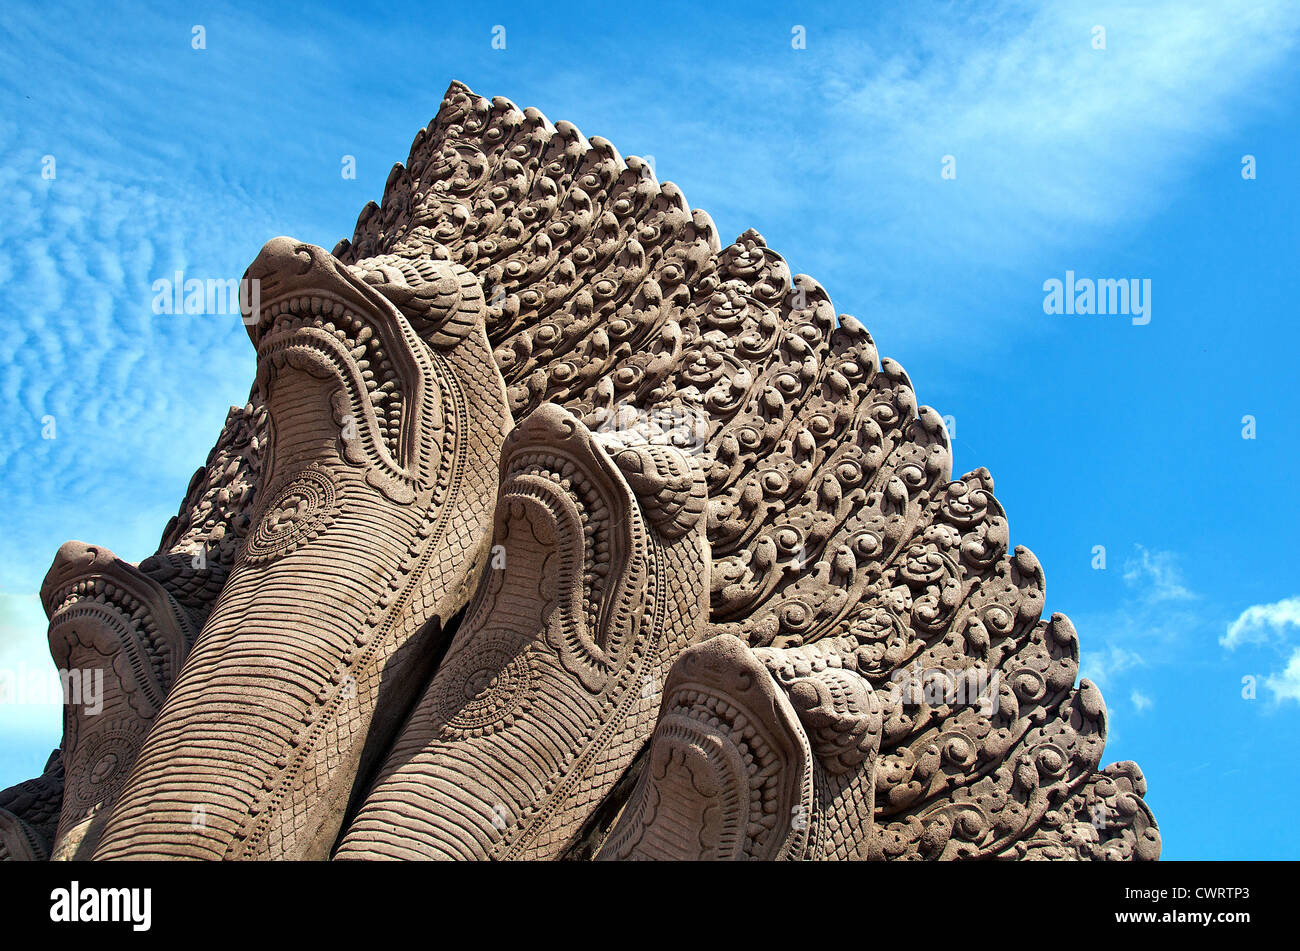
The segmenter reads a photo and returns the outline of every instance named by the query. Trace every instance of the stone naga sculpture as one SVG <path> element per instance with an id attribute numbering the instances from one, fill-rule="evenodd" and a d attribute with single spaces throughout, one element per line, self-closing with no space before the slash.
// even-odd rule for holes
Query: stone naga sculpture
<path id="1" fill-rule="evenodd" d="M 506 431 L 505 394 L 484 337 L 480 285 L 465 269 L 433 260 L 414 265 L 380 258 L 347 268 L 322 249 L 280 237 L 268 243 L 247 274 L 260 282 L 263 308 L 248 330 L 258 351 L 258 387 L 269 416 L 260 500 L 242 552 L 106 826 L 96 857 L 175 856 L 221 858 L 272 856 L 324 858 L 333 844 L 358 778 L 368 775 L 425 680 L 443 627 L 465 602 L 485 552 L 496 453 Z"/>
<path id="2" fill-rule="evenodd" d="M 709 555 L 705 541 L 704 480 L 685 455 L 668 446 L 623 446 L 593 436 L 575 417 L 555 405 L 544 405 L 514 428 L 503 449 L 496 535 L 500 562 L 488 570 L 451 650 L 394 746 L 385 767 L 338 849 L 339 858 L 558 858 L 636 755 L 654 727 L 657 698 L 673 659 L 706 631 Z"/>
<path id="3" fill-rule="evenodd" d="M 260 472 L 260 453 L 265 427 L 264 408 L 252 402 L 232 411 L 205 465 L 194 474 L 180 515 L 167 526 L 159 551 L 137 566 L 122 561 L 106 548 L 70 541 L 60 549 L 42 587 L 41 598 L 49 620 L 50 647 L 57 666 L 105 689 L 98 709 L 92 712 L 79 703 L 66 706 L 64 739 L 38 783 L 41 793 L 31 799 L 31 782 L 14 788 L 10 823 L 31 822 L 41 833 L 13 838 L 38 842 L 37 855 L 89 859 L 116 795 L 133 766 L 137 752 L 229 572 L 248 526 L 247 510 Z M 65 760 L 75 781 L 64 790 Z M 54 803 L 53 823 L 47 822 L 44 803 Z"/>
<path id="4" fill-rule="evenodd" d="M 70 709 L 62 748 L 44 777 L 0 794 L 0 845 L 9 857 L 366 858 L 1158 858 L 1160 837 L 1134 763 L 1101 768 L 1106 710 L 1095 685 L 1078 683 L 1078 638 L 1062 614 L 1042 619 L 1043 571 L 1027 548 L 1014 547 L 987 470 L 952 479 L 947 432 L 895 362 L 879 359 L 869 333 L 749 231 L 724 249 L 709 219 L 643 163 L 565 124 L 452 84 L 436 117 L 334 253 L 278 237 L 248 270 L 261 284 L 262 312 L 248 317 L 259 369 L 249 405 L 233 414 L 156 555 L 135 568 L 89 546 L 66 545 L 45 584 L 55 662 L 104 668 L 124 730 Z"/>
<path id="5" fill-rule="evenodd" d="M 845 659 L 810 645 L 782 650 L 749 648 L 737 638 L 723 633 L 686 651 L 672 670 L 646 766 L 629 802 L 596 857 L 601 860 L 642 859 L 709 860 L 754 859 L 865 859 L 873 856 L 874 760 L 879 750 L 883 710 L 868 681 L 843 665 Z"/>

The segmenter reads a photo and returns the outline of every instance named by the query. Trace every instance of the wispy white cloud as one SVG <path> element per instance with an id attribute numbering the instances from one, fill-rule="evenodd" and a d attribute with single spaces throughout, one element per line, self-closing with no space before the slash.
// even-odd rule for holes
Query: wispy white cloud
<path id="1" fill-rule="evenodd" d="M 1300 704 L 1300 646 L 1296 645 L 1295 636 L 1300 633 L 1300 596 L 1293 596 L 1275 602 L 1253 605 L 1242 611 L 1219 638 L 1219 643 L 1228 650 L 1255 648 L 1276 658 L 1276 651 L 1290 651 L 1288 662 L 1282 670 L 1271 673 L 1264 678 L 1264 685 L 1270 689 L 1276 702 L 1293 700 Z"/>
<path id="2" fill-rule="evenodd" d="M 837 103 L 845 131 L 857 138 L 859 148 L 841 151 L 840 172 L 847 177 L 870 167 L 869 181 L 929 182 L 930 189 L 907 191 L 922 201 L 911 233 L 918 240 L 996 264 L 1007 256 L 1070 245 L 1120 221 L 1130 227 L 1160 204 L 1204 152 L 1207 142 L 1229 136 L 1248 110 L 1264 108 L 1280 92 L 1273 74 L 1288 64 L 1300 37 L 1300 7 L 1278 0 L 1247 5 L 1169 1 L 1138 4 L 1105 1 L 1085 4 L 1003 2 L 933 18 L 918 10 L 914 42 L 894 49 L 879 44 L 864 57 L 861 45 L 846 37 L 828 37 L 833 53 L 821 61 L 824 97 Z M 898 189 L 856 189 L 845 196 L 852 200 L 867 195 L 883 210 Z M 956 158 L 957 178 L 941 181 L 939 160 L 946 154 Z M 1105 49 L 1093 48 L 1093 28 L 1105 28 Z"/>
<path id="3" fill-rule="evenodd" d="M 251 351 L 237 317 L 153 315 L 151 282 L 180 268 L 201 277 L 228 275 L 189 267 L 189 253 L 220 261 L 221 253 L 189 232 L 189 223 L 202 219 L 202 211 L 174 185 L 151 192 L 114 180 L 111 171 L 62 168 L 53 182 L 41 179 L 39 154 L 21 147 L 0 152 L 0 188 L 17 199 L 11 229 L 0 235 L 0 255 L 11 265 L 0 277 L 0 294 L 6 302 L 9 349 L 0 360 L 0 393 L 9 409 L 5 440 L 0 441 L 0 474 L 7 500 L 0 521 L 6 547 L 24 554 L 0 562 L 0 586 L 10 591 L 34 591 L 59 542 L 100 526 L 110 528 L 110 538 L 93 538 L 136 560 L 150 553 L 195 467 L 201 464 L 231 403 L 243 401 L 252 367 Z M 139 521 L 142 508 L 157 523 L 143 531 Z"/>
<path id="4" fill-rule="evenodd" d="M 1177 557 L 1173 552 L 1165 551 L 1153 552 L 1138 544 L 1135 554 L 1126 559 L 1123 571 L 1123 578 L 1130 587 L 1137 589 L 1144 600 L 1152 602 L 1194 600 L 1197 596 L 1185 586 L 1177 561 Z"/>
<path id="5" fill-rule="evenodd" d="M 1285 0 L 1243 4 L 1178 0 L 1041 3 L 1005 0 L 979 5 L 919 2 L 886 18 L 864 11 L 808 23 L 807 49 L 794 53 L 763 36 L 739 58 L 718 57 L 702 72 L 692 56 L 682 57 L 688 85 L 711 103 L 709 122 L 684 120 L 679 102 L 648 104 L 637 119 L 673 130 L 659 154 L 662 177 L 684 177 L 687 198 L 712 212 L 727 241 L 740 226 L 756 225 L 797 270 L 808 270 L 826 285 L 839 305 L 865 318 L 882 340 L 914 329 L 919 318 L 949 347 L 955 337 L 976 350 L 990 347 L 989 325 L 1022 317 L 1013 307 L 981 314 L 977 332 L 969 323 L 971 303 L 952 305 L 944 288 L 979 285 L 981 295 L 999 296 L 1025 284 L 1023 269 L 1058 277 L 1102 244 L 1113 247 L 1182 195 L 1195 174 L 1210 162 L 1222 163 L 1224 176 L 1238 175 L 1240 156 L 1253 148 L 1242 130 L 1279 109 L 1292 95 L 1300 36 L 1300 6 Z M 783 225 L 797 220 L 797 231 L 769 230 L 755 215 Z M 1105 27 L 1106 49 L 1093 49 L 1093 27 Z M 955 159 L 956 178 L 941 178 L 944 156 Z"/>
<path id="6" fill-rule="evenodd" d="M 1154 706 L 1154 700 L 1135 687 L 1130 693 L 1130 700 L 1135 709 L 1138 713 L 1143 713 L 1150 709 Z"/>
<path id="7" fill-rule="evenodd" d="M 1104 689 L 1109 685 L 1121 674 L 1144 665 L 1145 661 L 1140 653 L 1113 641 L 1109 640 L 1085 650 L 1081 658 L 1081 666 L 1080 675 L 1091 680 Z M 1111 632 L 1096 631 L 1096 634 L 1110 634 Z M 1102 639 L 1096 637 L 1094 643 Z"/>
<path id="8" fill-rule="evenodd" d="M 1198 630 L 1200 618 L 1187 607 L 1200 596 L 1187 586 L 1178 567 L 1178 555 L 1172 551 L 1135 545 L 1132 553 L 1125 558 L 1122 573 L 1124 591 L 1106 611 L 1078 618 L 1081 635 L 1081 675 L 1093 680 L 1104 689 L 1118 689 L 1127 674 L 1138 668 L 1165 666 L 1181 656 L 1189 633 Z M 1134 688 L 1130 698 L 1136 707 L 1143 709 L 1134 695 L 1142 693 Z"/>
<path id="9" fill-rule="evenodd" d="M 188 24 L 147 9 L 99 18 L 80 9 L 13 11 L 0 50 L 0 76 L 10 88 L 30 87 L 0 122 L 0 192 L 5 196 L 6 228 L 0 235 L 0 280 L 11 337 L 0 367 L 0 394 L 9 408 L 0 445 L 0 590 L 26 593 L 14 663 L 48 664 L 43 619 L 32 595 L 57 545 L 70 536 L 107 544 L 129 559 L 147 555 L 232 401 L 242 400 L 253 365 L 241 329 L 206 318 L 153 318 L 149 283 L 179 267 L 199 277 L 237 276 L 264 238 L 284 231 L 327 245 L 347 233 L 363 201 L 379 197 L 383 174 L 432 112 L 452 75 L 612 139 L 626 152 L 654 152 L 661 173 L 717 219 L 724 240 L 757 225 L 794 266 L 823 280 L 841 307 L 866 318 L 888 354 L 900 341 L 950 352 L 973 374 L 972 338 L 995 338 L 960 302 L 998 301 L 997 272 L 1126 236 L 1179 194 L 1193 167 L 1221 160 L 1233 176 L 1243 128 L 1271 110 L 1296 72 L 1300 7 L 1275 0 L 1246 4 L 1100 1 L 1094 4 L 918 3 L 899 13 L 806 10 L 809 49 L 793 52 L 784 24 L 672 30 L 671 45 L 646 49 L 655 69 L 629 69 L 625 44 L 593 44 L 586 29 L 553 30 L 544 39 L 511 19 L 511 51 L 491 53 L 481 22 L 447 24 L 410 10 L 410 32 L 346 6 L 285 26 L 239 5 L 208 15 L 209 51 L 189 51 Z M 1195 623 L 1189 585 L 1153 554 L 1139 554 L 1135 580 L 1159 598 L 1127 598 L 1081 625 L 1084 674 L 1121 692 L 1133 671 L 1166 666 Z M 339 153 L 354 151 L 379 179 L 340 186 Z M 384 69 L 359 80 L 345 65 L 368 50 L 384 50 Z M 962 342 L 935 327 L 936 311 L 951 303 L 970 337 Z M 42 183 L 38 160 L 52 149 L 60 161 L 57 183 Z M 56 416 L 58 439 L 40 439 L 40 417 Z M 939 178 L 944 154 L 957 158 L 957 179 Z M 1107 50 L 1091 49 L 1091 28 L 1107 27 Z M 318 90 L 266 100 L 269 89 Z M 431 42 L 439 50 L 434 64 L 416 53 Z M 1285 694 L 1286 672 L 1265 681 Z M 932 320 L 917 333 L 917 312 Z"/>
<path id="10" fill-rule="evenodd" d="M 1226 631 L 1220 638 L 1220 644 L 1230 650 L 1245 644 L 1263 644 L 1285 638 L 1289 628 L 1300 632 L 1300 597 L 1290 597 L 1273 603 L 1253 605 L 1244 610 L 1228 627 Z"/>

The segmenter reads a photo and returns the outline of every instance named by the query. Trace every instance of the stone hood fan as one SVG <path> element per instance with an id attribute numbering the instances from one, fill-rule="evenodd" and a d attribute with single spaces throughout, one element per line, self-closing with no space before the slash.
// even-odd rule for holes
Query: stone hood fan
<path id="1" fill-rule="evenodd" d="M 1015 547 L 986 469 L 952 479 L 949 440 L 939 414 L 918 404 L 902 367 L 878 356 L 870 334 L 750 231 L 723 248 L 709 217 L 608 142 L 453 82 L 436 117 L 333 253 L 277 237 L 249 269 L 261 283 L 262 311 L 250 325 L 259 371 L 248 405 L 233 411 L 156 554 L 135 567 L 81 542 L 63 546 L 42 591 L 58 663 L 106 670 L 106 716 L 66 708 L 64 742 L 42 777 L 0 793 L 0 855 L 10 858 L 586 858 L 1157 859 L 1161 840 L 1135 763 L 1101 766 L 1107 717 L 1099 689 L 1078 677 L 1078 638 L 1063 614 L 1043 619 L 1044 571 L 1026 547 Z"/>

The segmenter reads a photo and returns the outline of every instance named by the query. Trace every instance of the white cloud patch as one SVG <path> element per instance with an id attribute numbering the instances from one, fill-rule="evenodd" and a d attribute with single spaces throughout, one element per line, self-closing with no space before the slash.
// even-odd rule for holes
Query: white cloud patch
<path id="1" fill-rule="evenodd" d="M 0 45 L 0 74 L 12 88 L 33 87 L 0 122 L 0 187 L 6 196 L 6 228 L 0 235 L 0 282 L 10 334 L 0 365 L 0 393 L 9 411 L 0 453 L 0 590 L 34 592 L 59 543 L 73 537 L 108 545 L 128 560 L 147 556 L 233 402 L 242 401 L 253 372 L 252 350 L 236 320 L 152 316 L 150 283 L 180 267 L 194 278 L 237 278 L 265 238 L 285 232 L 331 246 L 351 225 L 417 127 L 403 115 L 431 116 L 448 75 L 462 75 L 487 95 L 506 93 L 635 151 L 656 151 L 665 179 L 679 179 L 691 203 L 712 212 L 726 241 L 746 227 L 760 227 L 797 270 L 809 269 L 877 331 L 889 323 L 916 348 L 928 339 L 967 365 L 987 326 L 955 316 L 947 332 L 915 333 L 918 310 L 935 319 L 936 288 L 969 285 L 994 300 L 999 272 L 1098 242 L 1120 242 L 1173 197 L 1196 163 L 1237 159 L 1236 133 L 1268 112 L 1295 73 L 1300 7 L 1277 0 L 1245 4 L 1104 1 L 1090 4 L 918 4 L 902 15 L 831 13 L 809 22 L 809 50 L 795 54 L 784 35 L 683 30 L 661 68 L 628 82 L 625 57 L 558 68 L 568 50 L 480 61 L 465 51 L 484 47 L 481 32 L 441 36 L 444 68 L 396 55 L 383 93 L 321 111 L 308 99 L 267 106 L 265 92 L 361 49 L 392 46 L 391 25 L 324 14 L 308 23 L 249 32 L 237 13 L 207 24 L 223 41 L 196 55 L 168 17 L 142 11 L 134 18 L 16 9 L 6 26 L 19 41 Z M 1187 626 L 1192 595 L 1170 558 L 1142 550 L 1132 580 L 1146 592 L 1084 626 L 1084 673 L 1099 683 L 1162 662 Z M 11 604 L 0 647 L 12 664 L 49 665 L 40 610 L 29 593 Z M 368 163 L 382 170 L 372 185 L 340 181 L 337 157 L 389 139 L 401 143 Z M 40 179 L 41 157 L 49 151 L 59 160 L 57 180 Z M 1107 50 L 1091 49 L 1091 27 L 1107 27 Z M 956 158 L 957 179 L 939 178 L 945 154 Z M 54 417 L 57 439 L 40 436 L 45 415 Z M 1288 690 L 1285 672 L 1268 679 L 1280 697 Z"/>
<path id="2" fill-rule="evenodd" d="M 1085 5 L 1001 3 L 975 15 L 987 29 L 973 36 L 965 17 L 937 20 L 922 28 L 926 49 L 889 55 L 864 78 L 860 68 L 843 72 L 842 91 L 852 109 L 913 146 L 899 158 L 915 162 L 914 173 L 937 177 L 937 156 L 953 153 L 974 187 L 959 200 L 979 201 L 986 210 L 968 223 L 986 225 L 975 242 L 954 234 L 955 243 L 991 251 L 986 238 L 994 233 L 1002 244 L 1018 240 L 1028 246 L 1061 238 L 1051 232 L 1064 221 L 1096 228 L 1150 209 L 1160 199 L 1150 188 L 1179 176 L 1181 161 L 1229 122 L 1233 105 L 1260 93 L 1259 79 L 1295 47 L 1300 18 L 1293 3 L 1264 2 L 1247 6 L 1170 0 L 1143 4 L 1104 2 Z M 1093 26 L 1106 29 L 1106 49 L 1093 48 Z M 928 154 L 914 146 L 929 144 Z"/>
<path id="3" fill-rule="evenodd" d="M 1135 709 L 1138 713 L 1143 713 L 1155 706 L 1153 699 L 1138 689 L 1134 688 L 1130 693 L 1130 700 Z"/>
<path id="4" fill-rule="evenodd" d="M 1006 2 L 912 24 L 920 39 L 899 49 L 880 46 L 864 51 L 860 43 L 833 36 L 825 92 L 839 103 L 848 128 L 872 134 L 857 151 L 841 152 L 848 166 L 865 159 L 890 167 L 893 179 L 929 181 L 934 230 L 923 237 L 950 245 L 955 253 L 997 260 L 1007 253 L 1061 245 L 1085 236 L 1075 229 L 1097 230 L 1150 213 L 1200 150 L 1239 118 L 1240 107 L 1261 105 L 1267 97 L 1266 77 L 1292 54 L 1300 34 L 1300 8 L 1280 0 L 1247 6 L 1168 0 L 1137 5 L 1122 2 L 1029 4 Z M 958 176 L 949 183 L 939 180 L 940 158 L 955 157 Z M 1092 28 L 1098 24 L 1106 28 L 1106 49 L 1094 50 Z"/>
<path id="5" fill-rule="evenodd" d="M 1220 644 L 1226 648 L 1233 649 L 1246 644 L 1263 644 L 1280 641 L 1286 638 L 1289 629 L 1300 630 L 1300 597 L 1290 597 L 1273 603 L 1254 605 L 1247 608 L 1229 625 L 1225 633 L 1220 638 Z"/>
<path id="6" fill-rule="evenodd" d="M 1290 650 L 1286 667 L 1266 676 L 1262 682 L 1272 693 L 1275 702 L 1295 701 L 1300 705 L 1300 646 L 1295 645 L 1294 637 L 1300 630 L 1300 596 L 1294 596 L 1270 603 L 1253 605 L 1247 608 L 1228 626 L 1218 642 L 1228 650 L 1247 648 L 1263 649 L 1267 653 Z"/>
<path id="7" fill-rule="evenodd" d="M 1300 647 L 1293 651 L 1286 667 L 1282 672 L 1269 675 L 1264 681 L 1265 685 L 1272 691 L 1275 701 L 1280 702 L 1289 700 L 1300 704 Z"/>

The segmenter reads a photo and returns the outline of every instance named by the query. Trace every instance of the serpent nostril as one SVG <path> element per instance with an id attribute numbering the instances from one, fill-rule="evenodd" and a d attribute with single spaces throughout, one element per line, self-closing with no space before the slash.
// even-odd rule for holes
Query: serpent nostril
<path id="1" fill-rule="evenodd" d="M 287 236 L 279 236 L 267 241 L 248 269 L 248 277 L 262 282 L 265 288 L 276 281 L 279 275 L 292 274 L 304 274 L 310 271 L 319 258 L 320 249 Z"/>
<path id="2" fill-rule="evenodd" d="M 72 568 L 82 568 L 94 562 L 98 551 L 96 547 L 79 541 L 71 540 L 61 545 L 56 554 L 53 564 L 53 571 L 66 570 Z"/>

